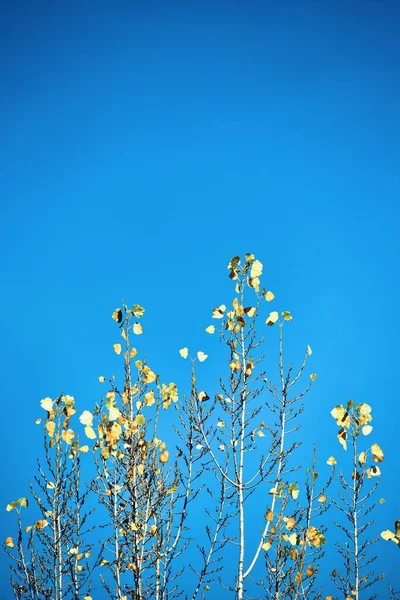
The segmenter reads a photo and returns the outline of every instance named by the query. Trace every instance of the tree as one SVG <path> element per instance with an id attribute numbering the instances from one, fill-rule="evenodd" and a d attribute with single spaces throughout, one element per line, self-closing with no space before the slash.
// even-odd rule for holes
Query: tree
<path id="1" fill-rule="evenodd" d="M 228 308 L 224 303 L 212 309 L 213 324 L 205 329 L 209 335 L 219 334 L 226 366 L 217 384 L 202 382 L 201 366 L 208 357 L 202 350 L 191 354 L 186 346 L 179 351 L 183 359 L 191 359 L 188 393 L 182 400 L 174 381 L 164 382 L 131 342 L 143 333 L 141 321 L 146 309 L 135 303 L 131 309 L 124 303 L 112 313 L 123 341 L 113 346 L 122 363 L 121 375 L 98 378 L 107 390 L 95 406 L 84 409 L 79 418 L 87 440 L 83 446 L 69 424 L 76 411 L 71 395 L 40 402 L 47 415 L 44 430 L 45 471 L 40 464 L 31 493 L 42 517 L 24 531 L 21 512 L 29 503 L 24 496 L 6 507 L 17 513 L 18 538 L 6 537 L 5 548 L 11 558 L 11 583 L 15 598 L 64 600 L 95 597 L 100 580 L 105 594 L 113 600 L 169 600 L 180 597 L 193 600 L 217 594 L 221 584 L 237 600 L 258 596 L 279 600 L 334 599 L 333 595 L 325 596 L 320 583 L 319 572 L 326 545 L 336 537 L 327 529 L 326 512 L 338 510 L 336 524 L 347 540 L 337 544 L 345 567 L 331 572 L 340 598 L 362 600 L 364 590 L 373 587 L 379 578 L 368 568 L 376 559 L 367 552 L 376 539 L 366 535 L 372 528 L 373 497 L 379 482 L 383 451 L 375 442 L 360 451 L 360 440 L 371 433 L 371 407 L 365 403 L 338 404 L 331 412 L 339 427 L 338 439 L 344 450 L 351 446 L 351 478 L 345 477 L 345 467 L 339 469 L 338 482 L 342 489 L 336 492 L 336 460 L 332 455 L 327 462 L 331 469 L 325 481 L 319 483 L 317 446 L 304 473 L 296 460 L 305 397 L 318 376 L 308 369 L 312 348 L 307 346 L 297 369 L 285 358 L 284 343 L 292 317 L 289 311 L 268 310 L 275 294 L 261 287 L 262 263 L 249 253 L 242 260 L 235 255 L 227 266 L 235 291 Z M 277 369 L 264 355 L 265 336 L 277 329 Z M 92 457 L 93 475 L 87 487 L 82 489 L 80 467 L 82 456 Z M 89 520 L 92 512 L 83 510 L 89 501 L 97 505 L 101 524 L 94 537 Z M 199 510 L 204 527 L 204 537 L 193 539 L 190 531 Z M 174 414 L 175 443 L 163 424 L 166 410 Z M 182 589 L 181 576 L 184 569 L 192 569 L 191 588 Z M 397 532 L 383 531 L 382 538 L 398 542 Z M 95 540 L 98 549 L 89 560 Z"/>

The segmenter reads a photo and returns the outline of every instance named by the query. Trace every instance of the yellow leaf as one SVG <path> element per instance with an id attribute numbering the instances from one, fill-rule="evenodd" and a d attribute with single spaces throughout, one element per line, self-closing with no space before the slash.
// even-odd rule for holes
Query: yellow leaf
<path id="1" fill-rule="evenodd" d="M 205 402 L 203 401 L 209 400 L 209 396 L 203 391 L 201 391 L 198 395 L 198 400 L 201 402 Z"/>
<path id="2" fill-rule="evenodd" d="M 69 554 L 76 555 L 78 554 L 78 548 L 70 548 L 69 552 L 71 553 Z"/>
<path id="3" fill-rule="evenodd" d="M 363 435 L 367 436 L 368 435 L 372 432 L 373 428 L 373 427 L 369 425 L 365 425 L 362 427 L 362 431 Z"/>
<path id="4" fill-rule="evenodd" d="M 269 522 L 272 522 L 274 515 L 273 511 L 270 509 L 268 509 L 265 515 L 265 519 Z"/>
<path id="5" fill-rule="evenodd" d="M 337 464 L 337 463 L 336 459 L 332 456 L 328 458 L 327 463 L 327 464 L 332 466 L 336 464 Z"/>
<path id="6" fill-rule="evenodd" d="M 208 355 L 207 355 L 201 351 L 200 350 L 197 354 L 197 357 L 200 362 L 204 362 L 208 357 Z"/>
<path id="7" fill-rule="evenodd" d="M 307 353 L 309 356 L 312 355 L 312 350 L 310 346 L 308 344 L 307 349 Z"/>
<path id="8" fill-rule="evenodd" d="M 53 482 L 49 481 L 46 486 L 49 489 L 55 489 L 56 486 L 55 485 Z"/>
<path id="9" fill-rule="evenodd" d="M 10 548 L 14 548 L 14 545 L 13 538 L 9 536 L 9 537 L 6 538 L 4 542 L 6 546 L 8 546 Z"/>
<path id="10" fill-rule="evenodd" d="M 96 434 L 94 430 L 91 426 L 86 426 L 85 428 L 85 432 L 86 436 L 90 439 L 96 439 Z"/>
<path id="11" fill-rule="evenodd" d="M 266 295 L 265 296 L 266 301 L 268 302 L 272 301 L 275 297 L 273 293 L 271 291 L 267 291 Z"/>
<path id="12" fill-rule="evenodd" d="M 112 319 L 119 323 L 122 321 L 122 312 L 120 308 L 116 308 L 118 309 L 115 309 L 112 315 Z"/>
<path id="13" fill-rule="evenodd" d="M 278 312 L 276 311 L 274 311 L 270 313 L 271 314 L 267 317 L 266 324 L 269 326 L 271 326 L 278 320 L 279 316 Z"/>
<path id="14" fill-rule="evenodd" d="M 270 542 L 266 542 L 262 544 L 262 548 L 264 551 L 268 551 L 271 547 L 271 543 Z"/>
<path id="15" fill-rule="evenodd" d="M 135 357 L 137 354 L 137 350 L 134 348 L 132 348 L 130 352 L 130 357 L 131 359 Z"/>
<path id="16" fill-rule="evenodd" d="M 160 462 L 163 463 L 167 463 L 169 458 L 169 454 L 168 450 L 165 450 L 161 453 L 160 458 Z"/>
<path id="17" fill-rule="evenodd" d="M 265 437 L 265 434 L 260 430 L 258 430 L 257 433 L 258 436 L 261 437 Z"/>
<path id="18" fill-rule="evenodd" d="M 213 309 L 212 318 L 216 318 L 220 319 L 223 318 L 226 307 L 225 305 L 220 305 L 220 306 Z"/>
<path id="19" fill-rule="evenodd" d="M 42 408 L 48 412 L 51 412 L 53 409 L 53 401 L 51 398 L 47 397 L 43 399 L 42 399 L 40 403 Z"/>
<path id="20" fill-rule="evenodd" d="M 378 444 L 374 443 L 371 447 L 371 451 L 373 455 L 373 459 L 372 457 L 373 462 L 383 462 L 384 458 L 384 456 L 383 452 L 379 446 Z"/>
<path id="21" fill-rule="evenodd" d="M 133 326 L 133 331 L 135 335 L 141 335 L 143 332 L 142 325 L 140 323 L 136 322 Z"/>
<path id="22" fill-rule="evenodd" d="M 385 501 L 384 497 L 383 499 L 382 497 L 379 502 L 381 503 L 379 504 L 383 504 Z"/>
<path id="23" fill-rule="evenodd" d="M 55 429 L 55 425 L 54 421 L 50 421 L 46 423 L 46 428 L 48 432 L 49 437 L 52 437 L 54 433 Z"/>
<path id="24" fill-rule="evenodd" d="M 326 496 L 327 495 L 323 494 L 318 498 L 318 502 L 323 503 L 327 502 L 326 501 Z"/>
<path id="25" fill-rule="evenodd" d="M 291 517 L 287 519 L 286 523 L 286 527 L 289 531 L 295 527 L 296 523 L 295 519 L 294 519 Z"/>
<path id="26" fill-rule="evenodd" d="M 88 426 L 92 427 L 93 417 L 93 416 L 91 412 L 87 410 L 85 410 L 81 415 L 79 419 L 82 424 Z"/>
<path id="27" fill-rule="evenodd" d="M 386 530 L 381 533 L 381 537 L 385 540 L 388 541 L 390 540 L 397 541 L 395 536 L 393 532 L 389 530 Z"/>
<path id="28" fill-rule="evenodd" d="M 117 343 L 118 344 L 114 344 L 113 347 L 116 354 L 119 355 L 121 352 L 121 344 Z"/>
<path id="29" fill-rule="evenodd" d="M 81 453 L 87 453 L 89 451 L 89 447 L 88 445 L 84 445 L 79 448 L 79 449 Z"/>
<path id="30" fill-rule="evenodd" d="M 36 419 L 35 424 L 40 424 L 42 420 L 43 419 L 40 418 Z"/>
<path id="31" fill-rule="evenodd" d="M 188 355 L 188 349 L 189 348 L 185 347 L 181 349 L 180 348 L 179 352 L 182 358 L 186 359 Z"/>
<path id="32" fill-rule="evenodd" d="M 252 264 L 250 275 L 250 276 L 252 279 L 257 278 L 261 275 L 263 270 L 263 266 L 261 262 L 258 260 L 254 260 L 254 262 Z"/>
<path id="33" fill-rule="evenodd" d="M 212 334 L 215 332 L 215 327 L 213 325 L 209 325 L 211 326 L 208 326 L 205 330 L 207 333 Z"/>
<path id="34" fill-rule="evenodd" d="M 306 571 L 306 576 L 307 578 L 311 577 L 314 573 L 315 572 L 313 566 L 311 565 L 309 565 Z"/>
<path id="35" fill-rule="evenodd" d="M 155 402 L 154 392 L 152 389 L 151 391 L 145 394 L 144 399 L 146 405 L 148 406 L 152 406 Z"/>
<path id="36" fill-rule="evenodd" d="M 63 430 L 62 433 L 62 438 L 66 443 L 70 445 L 72 444 L 72 440 L 75 436 L 75 435 L 72 429 L 67 429 L 69 430 Z"/>
<path id="37" fill-rule="evenodd" d="M 288 311 L 283 311 L 282 314 L 283 319 L 287 321 L 292 321 L 292 316 L 290 312 Z"/>
<path id="38" fill-rule="evenodd" d="M 366 452 L 361 452 L 359 455 L 358 460 L 360 464 L 365 464 L 367 459 Z"/>
<path id="39" fill-rule="evenodd" d="M 42 529 L 47 526 L 48 526 L 48 523 L 46 519 L 40 519 L 34 523 L 34 528 L 38 530 L 38 529 Z"/>
<path id="40" fill-rule="evenodd" d="M 99 380 L 100 383 L 103 383 L 105 381 L 105 377 L 103 376 L 99 376 L 98 380 Z"/>
<path id="41" fill-rule="evenodd" d="M 26 527 L 25 530 L 26 533 L 30 531 L 32 528 L 32 526 L 30 525 Z"/>
<path id="42" fill-rule="evenodd" d="M 221 428 L 223 428 L 225 426 L 225 422 L 220 420 L 219 422 L 218 420 L 217 426 Z"/>
<path id="43" fill-rule="evenodd" d="M 318 376 L 314 373 L 313 372 L 310 376 L 310 380 L 313 381 L 315 381 L 317 377 Z"/>
<path id="44" fill-rule="evenodd" d="M 109 419 L 110 421 L 114 421 L 118 419 L 121 413 L 120 412 L 118 408 L 114 406 L 111 406 L 109 410 Z"/>

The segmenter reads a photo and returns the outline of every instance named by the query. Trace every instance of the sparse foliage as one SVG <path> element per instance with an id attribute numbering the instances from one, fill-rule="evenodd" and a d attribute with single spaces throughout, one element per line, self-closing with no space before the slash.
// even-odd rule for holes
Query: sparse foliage
<path id="1" fill-rule="evenodd" d="M 6 507 L 17 514 L 17 535 L 5 537 L 4 548 L 11 560 L 11 587 L 16 599 L 89 600 L 107 596 L 113 600 L 163 600 L 217 597 L 222 587 L 238 600 L 261 597 L 277 600 L 333 600 L 337 596 L 325 595 L 319 574 L 327 543 L 334 544 L 338 534 L 327 529 L 326 511 L 337 511 L 336 526 L 343 536 L 336 544 L 344 566 L 335 568 L 331 576 L 341 599 L 364 600 L 379 578 L 370 567 L 377 557 L 369 549 L 377 540 L 372 531 L 375 492 L 379 483 L 384 455 L 378 443 L 359 445 L 372 431 L 371 407 L 367 403 L 338 405 L 330 412 L 338 424 L 338 441 L 351 455 L 350 477 L 346 475 L 346 461 L 332 456 L 326 461 L 331 468 L 325 481 L 319 482 L 317 445 L 305 471 L 296 460 L 305 397 L 318 377 L 308 366 L 313 350 L 307 344 L 297 369 L 285 356 L 284 343 L 294 317 L 289 310 L 276 310 L 274 294 L 260 285 L 264 266 L 253 254 L 246 254 L 243 261 L 236 255 L 227 266 L 234 288 L 233 299 L 212 309 L 211 322 L 205 330 L 208 335 L 218 337 L 222 347 L 221 373 L 217 383 L 204 379 L 202 368 L 209 355 L 202 349 L 191 352 L 187 346 L 178 351 L 189 364 L 187 396 L 182 395 L 173 381 L 163 381 L 132 343 L 145 332 L 141 323 L 146 309 L 136 303 L 131 309 L 124 303 L 111 314 L 122 338 L 112 345 L 122 367 L 117 375 L 98 377 L 105 394 L 95 405 L 82 407 L 79 418 L 82 435 L 69 424 L 76 412 L 74 399 L 67 395 L 40 401 L 46 416 L 44 424 L 44 464 L 40 463 L 29 493 L 39 517 L 25 528 L 22 517 L 29 500 L 23 496 Z M 265 337 L 272 335 L 277 343 L 275 362 L 264 355 Z M 396 522 L 394 532 L 386 529 L 380 536 L 400 546 L 400 524 Z M 90 481 L 84 486 L 81 480 L 81 460 L 93 466 Z M 182 585 L 184 569 L 191 571 L 190 588 Z M 166 430 L 166 410 L 175 433 Z M 202 525 L 203 536 L 190 533 Z M 91 521 L 94 504 L 98 512 Z M 389 597 L 397 598 L 393 587 Z"/>

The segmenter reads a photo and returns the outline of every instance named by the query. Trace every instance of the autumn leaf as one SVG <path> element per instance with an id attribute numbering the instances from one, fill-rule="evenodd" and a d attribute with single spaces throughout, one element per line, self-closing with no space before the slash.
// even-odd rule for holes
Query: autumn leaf
<path id="1" fill-rule="evenodd" d="M 384 455 L 382 450 L 381 449 L 378 444 L 374 443 L 371 447 L 371 451 L 373 456 L 372 458 L 373 462 L 383 462 L 384 459 Z"/>
<path id="2" fill-rule="evenodd" d="M 209 325 L 211 326 L 208 326 L 205 330 L 207 333 L 212 334 L 215 332 L 215 327 L 213 325 Z"/>
<path id="3" fill-rule="evenodd" d="M 312 382 L 316 380 L 317 376 L 315 373 L 313 373 L 310 375 L 310 379 Z"/>
<path id="4" fill-rule="evenodd" d="M 143 332 L 142 325 L 140 323 L 136 322 L 133 326 L 133 331 L 135 335 L 141 335 Z"/>
<path id="5" fill-rule="evenodd" d="M 164 464 L 168 462 L 169 457 L 169 453 L 168 450 L 165 450 L 161 453 L 160 458 L 160 462 Z"/>
<path id="6" fill-rule="evenodd" d="M 262 544 L 262 549 L 267 552 L 271 547 L 271 543 L 270 542 L 266 542 Z"/>
<path id="7" fill-rule="evenodd" d="M 90 426 L 91 428 L 93 420 L 93 416 L 91 412 L 87 410 L 85 410 L 81 415 L 79 418 L 80 421 L 83 425 Z"/>
<path id="8" fill-rule="evenodd" d="M 117 343 L 113 345 L 114 350 L 117 355 L 119 355 L 121 352 L 121 344 Z"/>
<path id="9" fill-rule="evenodd" d="M 363 435 L 367 436 L 368 435 L 372 432 L 373 428 L 373 427 L 369 425 L 365 425 L 362 427 L 362 431 Z"/>
<path id="10" fill-rule="evenodd" d="M 54 421 L 48 421 L 45 426 L 48 432 L 49 437 L 52 437 L 54 433 L 56 425 L 55 425 Z"/>
<path id="11" fill-rule="evenodd" d="M 142 317 L 145 311 L 145 308 L 138 304 L 134 304 L 133 307 L 132 311 L 135 317 L 140 318 Z"/>
<path id="12" fill-rule="evenodd" d="M 9 536 L 9 537 L 6 538 L 4 542 L 6 546 L 8 546 L 10 548 L 14 548 L 14 545 L 13 538 Z"/>
<path id="13" fill-rule="evenodd" d="M 270 313 L 266 320 L 266 324 L 269 326 L 271 326 L 278 320 L 279 316 L 278 312 L 276 311 L 274 311 Z"/>
<path id="14" fill-rule="evenodd" d="M 271 291 L 267 291 L 265 295 L 265 298 L 267 302 L 268 302 L 272 301 L 275 297 L 273 293 Z"/>
<path id="15" fill-rule="evenodd" d="M 79 449 L 81 453 L 88 453 L 89 450 L 89 446 L 88 445 L 84 445 L 79 448 Z"/>
<path id="16" fill-rule="evenodd" d="M 312 354 L 312 350 L 310 346 L 308 344 L 307 349 L 307 353 L 310 357 Z"/>
<path id="17" fill-rule="evenodd" d="M 309 565 L 306 571 L 306 577 L 308 578 L 315 574 L 314 567 L 311 565 Z"/>
<path id="18" fill-rule="evenodd" d="M 197 354 L 197 357 L 200 362 L 204 362 L 208 357 L 209 356 L 201 351 L 200 350 Z"/>
<path id="19" fill-rule="evenodd" d="M 188 349 L 189 348 L 185 347 L 179 350 L 179 354 L 180 354 L 182 358 L 186 359 L 188 355 Z"/>
<path id="20" fill-rule="evenodd" d="M 48 521 L 45 519 L 40 519 L 34 523 L 34 528 L 38 530 L 45 528 L 47 525 L 48 527 Z"/>
<path id="21" fill-rule="evenodd" d="M 323 503 L 327 502 L 326 501 L 326 495 L 324 494 L 320 494 L 322 495 L 318 498 L 318 502 Z"/>
<path id="22" fill-rule="evenodd" d="M 214 308 L 212 314 L 212 318 L 222 319 L 226 310 L 226 306 L 225 305 L 221 305 L 218 307 Z"/>
<path id="23" fill-rule="evenodd" d="M 48 412 L 51 412 L 53 409 L 53 401 L 51 398 L 47 397 L 43 399 L 42 399 L 40 403 L 41 407 Z"/>
<path id="24" fill-rule="evenodd" d="M 86 436 L 90 439 L 96 439 L 96 434 L 94 430 L 91 426 L 86 426 L 85 428 L 85 432 Z"/>
<path id="25" fill-rule="evenodd" d="M 62 433 L 62 438 L 66 443 L 70 445 L 72 444 L 72 440 L 75 436 L 75 435 L 72 429 L 67 429 L 69 430 L 63 430 Z"/>
<path id="26" fill-rule="evenodd" d="M 291 320 L 292 322 L 292 316 L 290 312 L 288 311 L 283 311 L 282 314 L 283 319 L 290 322 Z"/>
<path id="27" fill-rule="evenodd" d="M 112 314 L 112 319 L 118 323 L 121 323 L 122 319 L 122 312 L 120 308 L 116 308 Z"/>
<path id="28" fill-rule="evenodd" d="M 99 380 L 100 383 L 103 383 L 105 381 L 105 377 L 103 376 L 99 376 L 98 380 Z"/>
<path id="29" fill-rule="evenodd" d="M 254 260 L 251 267 L 250 276 L 252 279 L 257 278 L 261 275 L 263 270 L 263 266 L 261 262 L 258 260 Z"/>

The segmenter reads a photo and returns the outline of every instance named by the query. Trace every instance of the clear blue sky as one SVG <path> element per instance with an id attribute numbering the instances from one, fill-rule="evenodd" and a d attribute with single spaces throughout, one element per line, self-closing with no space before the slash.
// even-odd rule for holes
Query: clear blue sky
<path id="1" fill-rule="evenodd" d="M 254 252 L 264 264 L 264 284 L 274 291 L 280 307 L 292 310 L 293 359 L 310 343 L 318 381 L 309 400 L 304 435 L 320 442 L 321 455 L 340 453 L 330 409 L 349 398 L 370 403 L 374 409 L 375 438 L 386 452 L 381 492 L 387 501 L 377 512 L 377 532 L 392 526 L 398 514 L 398 406 L 399 322 L 397 313 L 399 289 L 400 41 L 400 3 L 393 1 L 217 1 L 23 2 L 17 0 L 1 7 L 0 30 L 1 93 L 0 98 L 0 198 L 2 210 L 0 316 L 3 414 L 0 445 L 4 463 L 0 507 L 26 493 L 41 440 L 34 423 L 41 398 L 64 391 L 75 396 L 79 408 L 88 408 L 101 393 L 96 378 L 117 368 L 112 349 L 116 333 L 109 315 L 122 299 L 146 306 L 142 347 L 165 378 L 185 384 L 178 348 L 186 345 L 210 351 L 209 375 L 217 369 L 217 348 L 204 333 L 212 307 L 232 298 L 226 267 L 231 255 Z M 394 578 L 397 548 L 382 541 L 378 548 L 385 571 Z M 2 508 L 0 519 L 3 538 L 12 533 L 14 521 Z M 0 581 L 7 581 L 6 557 L 0 557 Z"/>

